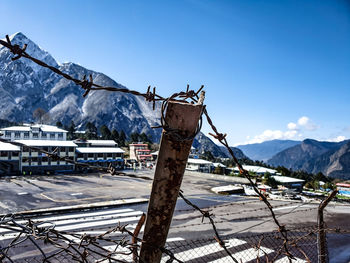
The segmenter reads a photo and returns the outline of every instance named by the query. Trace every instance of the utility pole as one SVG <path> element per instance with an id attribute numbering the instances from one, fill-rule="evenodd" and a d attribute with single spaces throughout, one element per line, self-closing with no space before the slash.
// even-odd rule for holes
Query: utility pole
<path id="1" fill-rule="evenodd" d="M 150 199 L 148 209 L 142 244 L 140 254 L 140 262 L 155 263 L 161 262 L 162 252 L 159 248 L 165 245 L 173 214 L 178 196 L 186 165 L 196 130 L 204 107 L 202 104 L 204 99 L 204 92 L 202 92 L 199 103 L 195 104 L 175 101 L 169 101 L 166 112 L 165 121 L 167 127 L 163 127 L 163 129 L 160 146 Z"/>
<path id="2" fill-rule="evenodd" d="M 338 192 L 339 191 L 335 190 L 324 200 L 320 203 L 318 210 L 318 234 L 317 238 L 318 256 L 318 263 L 328 263 L 328 252 L 326 240 L 326 235 L 324 219 L 323 215 L 323 211 L 324 209 L 328 204 L 335 196 Z"/>

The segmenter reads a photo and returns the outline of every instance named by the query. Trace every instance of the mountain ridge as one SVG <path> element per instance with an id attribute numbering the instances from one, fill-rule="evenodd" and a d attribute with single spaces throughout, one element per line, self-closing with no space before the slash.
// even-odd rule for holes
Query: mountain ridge
<path id="1" fill-rule="evenodd" d="M 264 161 L 265 162 L 271 158 L 276 154 L 288 148 L 296 145 L 301 143 L 301 141 L 285 140 L 279 140 L 275 139 L 277 140 L 271 140 L 260 143 L 241 145 L 235 146 L 238 148 L 243 151 L 244 154 L 251 159 L 254 160 Z"/>
<path id="2" fill-rule="evenodd" d="M 146 102 L 143 98 L 126 93 L 105 91 L 106 90 L 91 91 L 84 99 L 83 95 L 84 91 L 79 86 L 46 68 L 44 68 L 25 58 L 12 61 L 13 54 L 6 48 L 0 45 L 0 119 L 16 122 L 27 122 L 34 121 L 33 113 L 37 108 L 41 108 L 48 112 L 50 116 L 49 124 L 54 124 L 58 121 L 68 125 L 73 119 L 77 127 L 83 127 L 87 122 L 91 122 L 98 126 L 105 125 L 111 129 L 122 130 L 127 134 L 134 132 L 145 133 L 151 136 L 154 141 L 158 141 L 162 131 L 151 127 L 160 125 L 160 103 L 156 103 L 156 110 L 152 110 L 152 103 Z M 82 79 L 84 75 L 92 75 L 95 84 L 126 89 L 126 87 L 118 83 L 103 73 L 94 71 L 72 62 L 58 63 L 50 54 L 20 32 L 10 35 L 11 44 L 17 44 L 21 47 L 27 43 L 26 52 L 32 56 L 41 60 L 48 64 L 77 79 Z M 212 150 L 215 157 L 229 157 L 218 146 L 201 132 L 195 138 L 194 143 L 200 152 Z M 246 158 L 240 150 L 235 149 L 238 158 L 241 156 Z"/>

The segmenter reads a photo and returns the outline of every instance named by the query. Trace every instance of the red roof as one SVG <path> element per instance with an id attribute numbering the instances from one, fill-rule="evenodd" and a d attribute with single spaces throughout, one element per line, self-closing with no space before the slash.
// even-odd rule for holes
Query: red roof
<path id="1" fill-rule="evenodd" d="M 349 187 L 350 189 L 350 184 L 342 183 L 337 183 L 336 186 L 345 187 Z"/>

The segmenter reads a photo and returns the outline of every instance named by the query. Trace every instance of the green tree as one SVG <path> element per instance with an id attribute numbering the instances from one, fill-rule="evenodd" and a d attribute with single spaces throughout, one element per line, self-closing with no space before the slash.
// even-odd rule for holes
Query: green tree
<path id="1" fill-rule="evenodd" d="M 107 140 L 111 139 L 112 137 L 111 131 L 109 129 L 106 125 L 102 125 L 100 128 L 100 130 L 101 138 Z"/>
<path id="2" fill-rule="evenodd" d="M 97 139 L 97 129 L 95 125 L 91 122 L 87 122 L 85 126 L 85 130 L 86 138 L 89 139 Z"/>
<path id="3" fill-rule="evenodd" d="M 119 141 L 120 139 L 119 134 L 117 130 L 113 129 L 111 134 L 111 138 L 118 144 L 118 147 L 120 143 Z"/>
<path id="4" fill-rule="evenodd" d="M 273 188 L 277 188 L 278 184 L 278 182 L 273 178 L 269 172 L 266 172 L 264 175 L 262 182 L 267 185 L 272 187 Z"/>
<path id="5" fill-rule="evenodd" d="M 76 127 L 74 122 L 72 119 L 70 126 L 68 128 L 67 138 L 68 140 L 72 140 L 76 139 L 75 130 L 76 132 Z"/>
<path id="6" fill-rule="evenodd" d="M 63 128 L 63 125 L 61 121 L 57 121 L 56 124 L 57 127 L 59 128 Z"/>
<path id="7" fill-rule="evenodd" d="M 134 132 L 130 134 L 130 141 L 133 142 L 138 142 L 140 139 L 140 134 L 136 132 Z"/>
<path id="8" fill-rule="evenodd" d="M 214 161 L 215 159 L 215 158 L 211 152 L 209 151 L 204 151 L 203 155 L 203 159 L 210 161 Z"/>
<path id="9" fill-rule="evenodd" d="M 126 145 L 126 136 L 124 131 L 122 130 L 119 135 L 119 140 L 118 145 L 121 147 L 125 147 Z"/>
<path id="10" fill-rule="evenodd" d="M 276 169 L 278 172 L 282 174 L 282 176 L 291 176 L 291 171 L 287 168 L 283 166 L 278 166 Z"/>
<path id="11" fill-rule="evenodd" d="M 152 143 L 152 141 L 144 132 L 140 134 L 139 137 L 140 141 L 144 142 L 145 143 Z"/>

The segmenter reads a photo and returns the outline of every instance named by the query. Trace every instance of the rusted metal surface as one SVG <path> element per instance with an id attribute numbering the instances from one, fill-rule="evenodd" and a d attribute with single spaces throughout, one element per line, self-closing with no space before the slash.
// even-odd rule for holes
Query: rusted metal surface
<path id="1" fill-rule="evenodd" d="M 155 263 L 161 261 L 162 251 L 153 247 L 163 247 L 165 244 L 172 218 L 180 188 L 188 157 L 191 147 L 193 139 L 183 140 L 178 140 L 173 133 L 164 129 L 162 135 L 160 147 L 148 210 L 140 256 L 142 261 Z M 196 131 L 197 125 L 203 110 L 202 104 L 192 104 L 177 102 L 169 102 L 167 108 L 165 120 L 169 128 L 184 138 L 190 138 Z"/>
<path id="2" fill-rule="evenodd" d="M 318 210 L 318 236 L 317 240 L 318 248 L 318 262 L 321 263 L 326 263 L 329 261 L 328 254 L 325 225 L 324 220 L 323 211 L 330 201 L 335 197 L 338 192 L 339 191 L 335 190 L 324 200 L 320 203 Z"/>

